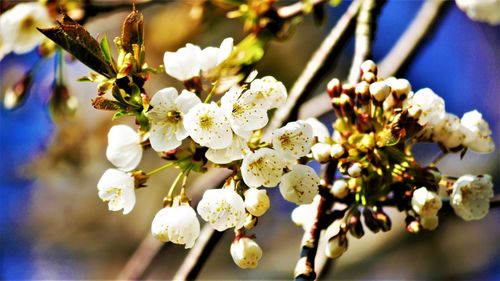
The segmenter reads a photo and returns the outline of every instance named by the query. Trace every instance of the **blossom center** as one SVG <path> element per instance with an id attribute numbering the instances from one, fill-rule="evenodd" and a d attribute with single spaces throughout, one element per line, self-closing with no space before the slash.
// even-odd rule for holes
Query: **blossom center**
<path id="1" fill-rule="evenodd" d="M 213 123 L 213 117 L 206 113 L 206 114 L 200 117 L 199 120 L 200 127 L 205 130 L 206 130 L 212 127 Z"/>

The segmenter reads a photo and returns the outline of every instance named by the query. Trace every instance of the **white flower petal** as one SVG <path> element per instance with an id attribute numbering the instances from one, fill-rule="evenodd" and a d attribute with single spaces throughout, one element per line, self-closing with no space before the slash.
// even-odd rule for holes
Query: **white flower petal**
<path id="1" fill-rule="evenodd" d="M 491 131 L 487 122 L 482 118 L 482 114 L 475 110 L 473 110 L 464 114 L 460 121 L 462 133 L 464 134 L 463 145 L 478 153 L 490 153 L 494 151 L 495 145 L 491 137 Z"/>
<path id="2" fill-rule="evenodd" d="M 246 216 L 245 208 L 243 199 L 234 190 L 224 189 L 212 189 L 206 191 L 198 205 L 197 210 L 199 215 L 214 228 L 219 231 L 223 231 L 229 228 L 235 227 L 237 229 L 243 226 Z"/>
<path id="3" fill-rule="evenodd" d="M 412 198 L 411 202 L 413 210 L 422 217 L 434 217 L 442 206 L 442 202 L 439 196 L 434 192 L 429 190 L 425 187 L 420 187 L 413 192 Z"/>
<path id="4" fill-rule="evenodd" d="M 134 189 L 135 187 L 134 178 L 129 174 L 116 169 L 107 169 L 99 181 L 97 185 L 99 197 L 104 201 L 108 203 L 109 210 L 116 211 L 123 209 L 123 214 L 128 214 L 133 208 L 136 202 Z"/>
<path id="5" fill-rule="evenodd" d="M 198 104 L 187 113 L 184 118 L 184 127 L 194 141 L 203 146 L 214 149 L 222 149 L 228 147 L 232 142 L 232 133 L 229 122 L 219 107 L 214 103 L 209 104 Z"/>
<path id="6" fill-rule="evenodd" d="M 233 49 L 234 42 L 233 38 L 230 38 L 230 37 L 223 40 L 219 48 L 219 51 L 217 57 L 217 65 L 218 65 L 225 61 L 230 55 Z"/>
<path id="7" fill-rule="evenodd" d="M 221 99 L 221 108 L 230 121 L 232 129 L 237 133 L 244 131 L 250 131 L 263 128 L 268 123 L 267 108 L 255 102 L 252 91 L 244 91 L 238 87 L 232 87 Z"/>
<path id="8" fill-rule="evenodd" d="M 247 144 L 247 140 L 233 133 L 233 139 L 232 143 L 229 147 L 222 149 L 208 149 L 205 155 L 207 159 L 214 163 L 219 164 L 225 164 L 229 163 L 233 161 L 242 159 L 246 154 L 250 152 Z"/>
<path id="9" fill-rule="evenodd" d="M 278 154 L 275 150 L 267 148 L 261 148 L 253 153 L 247 154 L 243 159 L 241 171 L 244 182 L 250 187 L 260 187 L 258 186 L 272 187 L 276 186 L 280 182 L 283 171 L 287 164 Z"/>
<path id="10" fill-rule="evenodd" d="M 135 169 L 141 160 L 143 151 L 140 141 L 140 136 L 135 130 L 125 125 L 116 125 L 111 128 L 108 134 L 108 144 L 106 152 L 106 157 L 110 162 L 121 170 L 128 171 Z"/>
<path id="11" fill-rule="evenodd" d="M 330 137 L 330 133 L 327 127 L 317 119 L 315 118 L 310 117 L 305 120 L 305 122 L 309 124 L 311 127 L 313 131 L 313 136 L 318 138 L 318 141 L 322 143 L 326 143 L 329 141 Z"/>
<path id="12" fill-rule="evenodd" d="M 246 237 L 241 238 L 237 239 L 231 244 L 230 251 L 233 260 L 237 266 L 243 269 L 253 268 L 257 267 L 258 263 L 262 256 L 262 250 L 258 244 L 253 240 Z"/>
<path id="13" fill-rule="evenodd" d="M 281 180 L 280 187 L 279 185 L 280 192 L 285 200 L 292 202 L 299 205 L 304 204 L 309 204 L 313 202 L 314 197 L 318 194 L 319 190 L 320 179 L 314 170 L 310 167 L 306 165 L 299 165 L 292 166 L 292 170 L 284 175 Z"/>
<path id="14" fill-rule="evenodd" d="M 429 88 L 425 88 L 419 90 L 413 95 L 407 99 L 406 105 L 411 114 L 420 111 L 420 114 L 418 118 L 418 123 L 423 126 L 428 125 L 432 126 L 441 122 L 441 121 L 445 116 L 445 103 L 443 99 L 436 94 Z"/>
<path id="15" fill-rule="evenodd" d="M 201 69 L 203 72 L 207 72 L 214 68 L 217 64 L 217 59 L 219 51 L 219 49 L 215 47 L 208 47 L 204 49 L 203 49 L 201 53 L 200 63 Z"/>
<path id="16" fill-rule="evenodd" d="M 490 204 L 489 201 L 494 195 L 493 189 L 493 185 L 491 180 L 491 176 L 487 175 L 476 176 L 468 175 L 464 175 L 457 180 L 453 186 L 453 190 L 450 196 L 450 203 L 457 215 L 466 221 L 483 219 L 489 211 Z"/>
<path id="17" fill-rule="evenodd" d="M 250 86 L 250 90 L 255 96 L 256 103 L 259 103 L 267 109 L 277 108 L 283 105 L 287 98 L 287 91 L 284 85 L 271 76 L 265 76 L 265 77 L 258 79 L 253 80 Z"/>
<path id="18" fill-rule="evenodd" d="M 175 52 L 165 52 L 164 57 L 164 64 L 166 73 L 171 76 L 181 81 L 185 81 L 200 75 L 201 66 L 200 65 L 201 50 L 198 46 L 191 44 L 186 44 L 186 46 L 179 49 Z"/>
<path id="19" fill-rule="evenodd" d="M 294 122 L 290 122 L 285 126 L 274 131 L 272 141 L 274 149 L 284 157 L 291 160 L 293 159 L 297 159 L 306 155 L 310 152 L 313 140 L 313 132 L 312 127 L 307 123 L 301 120 Z"/>
<path id="20" fill-rule="evenodd" d="M 156 214 L 153 220 L 151 230 L 154 237 L 163 242 L 170 242 L 183 245 L 184 243 L 186 249 L 191 248 L 194 244 L 200 233 L 200 225 L 195 212 L 193 208 L 186 204 L 182 204 L 184 205 L 163 208 Z"/>

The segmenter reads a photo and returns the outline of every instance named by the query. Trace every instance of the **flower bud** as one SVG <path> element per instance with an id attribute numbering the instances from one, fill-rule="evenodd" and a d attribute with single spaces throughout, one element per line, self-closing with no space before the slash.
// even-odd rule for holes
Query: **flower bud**
<path id="1" fill-rule="evenodd" d="M 245 237 L 235 239 L 231 245 L 230 250 L 231 255 L 235 264 L 242 269 L 255 268 L 257 267 L 258 263 L 262 256 L 262 251 L 259 245 L 252 239 Z"/>
<path id="2" fill-rule="evenodd" d="M 370 84 L 375 82 L 376 80 L 377 82 L 377 78 L 375 74 L 371 72 L 367 72 L 362 74 L 361 79 L 363 81 L 365 81 Z"/>
<path id="3" fill-rule="evenodd" d="M 337 97 L 340 95 L 341 91 L 341 81 L 336 78 L 334 78 L 328 82 L 327 87 L 327 91 L 330 97 L 330 98 Z"/>
<path id="4" fill-rule="evenodd" d="M 364 221 L 366 226 L 374 233 L 376 233 L 380 231 L 380 226 L 378 222 L 375 217 L 374 213 L 368 208 L 364 208 L 363 213 Z"/>
<path id="5" fill-rule="evenodd" d="M 347 84 L 347 83 L 342 85 L 342 93 L 345 94 L 351 98 L 354 98 L 355 96 L 355 86 L 351 84 Z"/>
<path id="6" fill-rule="evenodd" d="M 244 194 L 245 199 L 244 202 L 246 210 L 252 215 L 257 217 L 261 216 L 269 209 L 270 205 L 270 200 L 267 194 L 266 190 L 260 190 L 256 188 L 249 188 Z"/>
<path id="7" fill-rule="evenodd" d="M 369 90 L 371 95 L 374 99 L 376 101 L 380 103 L 384 101 L 390 94 L 391 93 L 391 89 L 386 83 L 381 81 L 382 82 L 375 82 L 370 85 Z"/>
<path id="8" fill-rule="evenodd" d="M 345 151 L 345 150 L 342 145 L 338 144 L 334 144 L 331 146 L 330 153 L 330 154 L 332 158 L 337 159 L 344 155 Z"/>
<path id="9" fill-rule="evenodd" d="M 71 95 L 68 90 L 66 86 L 62 85 L 55 85 L 49 103 L 49 110 L 53 119 L 57 120 L 62 119 L 66 117 L 74 115 L 77 109 L 78 105 L 78 101 L 76 97 Z"/>
<path id="10" fill-rule="evenodd" d="M 347 170 L 347 172 L 351 177 L 356 178 L 361 176 L 362 167 L 361 166 L 359 163 L 353 163 Z"/>
<path id="11" fill-rule="evenodd" d="M 435 230 L 438 226 L 438 216 L 430 216 L 428 217 L 421 217 L 420 222 L 420 224 L 424 229 L 429 230 Z"/>
<path id="12" fill-rule="evenodd" d="M 417 188 L 413 193 L 411 201 L 412 207 L 414 211 L 422 217 L 436 216 L 437 213 L 442 206 L 442 202 L 439 196 L 435 192 L 429 191 L 426 187 Z"/>
<path id="13" fill-rule="evenodd" d="M 7 88 L 5 93 L 3 102 L 6 109 L 13 109 L 21 105 L 25 101 L 28 96 L 32 80 L 32 76 L 30 74 L 26 74 L 22 79 L 17 82 L 11 87 Z"/>
<path id="14" fill-rule="evenodd" d="M 325 255 L 330 258 L 334 259 L 340 257 L 347 250 L 348 246 L 348 241 L 346 235 L 342 232 L 338 234 L 329 239 L 325 249 Z"/>
<path id="15" fill-rule="evenodd" d="M 371 60 L 365 60 L 360 66 L 361 71 L 364 73 L 370 73 L 377 74 L 377 67 L 375 63 Z"/>
<path id="16" fill-rule="evenodd" d="M 245 220 L 243 227 L 246 229 L 252 229 L 257 224 L 258 220 L 258 218 L 257 217 L 250 214 L 247 214 Z"/>
<path id="17" fill-rule="evenodd" d="M 336 197 L 340 199 L 342 199 L 346 197 L 349 193 L 349 190 L 347 182 L 344 180 L 336 180 L 333 184 L 330 190 L 330 193 L 334 195 Z"/>
<path id="18" fill-rule="evenodd" d="M 331 158 L 330 153 L 331 147 L 329 144 L 323 143 L 315 143 L 311 148 L 312 154 L 314 159 L 320 163 L 327 163 Z"/>
<path id="19" fill-rule="evenodd" d="M 406 99 L 411 91 L 411 86 L 408 80 L 404 79 L 398 79 L 393 82 L 394 83 L 389 84 L 392 90 L 393 96 L 396 100 L 401 101 Z"/>
<path id="20" fill-rule="evenodd" d="M 358 239 L 364 236 L 365 233 L 364 230 L 360 217 L 359 211 L 356 212 L 358 213 L 354 215 L 349 218 L 349 221 L 348 226 L 350 234 L 354 237 L 358 238 Z"/>
<path id="21" fill-rule="evenodd" d="M 419 222 L 413 217 L 411 216 L 407 216 L 405 220 L 406 224 L 406 228 L 407 232 L 414 234 L 416 234 L 419 232 L 420 232 L 421 227 Z"/>
<path id="22" fill-rule="evenodd" d="M 380 227 L 383 232 L 389 231 L 391 229 L 392 223 L 388 215 L 383 212 L 384 211 L 378 210 L 374 213 L 375 218 L 377 221 Z"/>
<path id="23" fill-rule="evenodd" d="M 370 97 L 370 93 L 369 90 L 370 84 L 365 81 L 362 81 L 356 85 L 355 90 L 356 97 L 359 102 L 363 104 L 364 104 L 369 101 Z"/>

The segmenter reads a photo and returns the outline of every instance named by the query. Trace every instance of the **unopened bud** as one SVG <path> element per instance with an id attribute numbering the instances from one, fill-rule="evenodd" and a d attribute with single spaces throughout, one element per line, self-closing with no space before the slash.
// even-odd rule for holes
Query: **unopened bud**
<path id="1" fill-rule="evenodd" d="M 362 73 L 370 73 L 377 74 L 377 67 L 375 63 L 371 60 L 365 60 L 360 66 L 360 70 L 361 68 Z"/>
<path id="2" fill-rule="evenodd" d="M 320 163 L 327 163 L 331 158 L 330 153 L 331 147 L 329 144 L 323 143 L 315 143 L 311 148 L 312 154 L 314 159 Z"/>
<path id="3" fill-rule="evenodd" d="M 355 86 L 351 84 L 347 84 L 347 83 L 342 85 L 342 93 L 345 94 L 351 98 L 354 98 L 355 96 Z"/>
<path id="4" fill-rule="evenodd" d="M 361 79 L 363 81 L 365 81 L 370 84 L 375 82 L 376 80 L 377 82 L 377 78 L 375 74 L 371 72 L 367 72 L 362 74 Z"/>
<path id="5" fill-rule="evenodd" d="M 391 93 L 391 89 L 385 82 L 381 81 L 382 82 L 375 82 L 371 84 L 369 88 L 371 96 L 378 102 L 380 103 L 384 101 L 390 94 Z"/>
<path id="6" fill-rule="evenodd" d="M 374 233 L 376 233 L 380 231 L 380 226 L 378 222 L 375 217 L 374 213 L 368 208 L 366 208 L 363 210 L 363 214 L 365 225 Z"/>
<path id="7" fill-rule="evenodd" d="M 261 216 L 269 209 L 270 205 L 270 200 L 267 194 L 266 190 L 254 188 L 250 188 L 245 191 L 244 195 L 245 199 L 244 202 L 246 210 L 251 214 L 257 217 Z"/>
<path id="8" fill-rule="evenodd" d="M 349 222 L 348 225 L 349 231 L 352 236 L 358 238 L 358 239 L 364 236 L 365 232 L 360 218 L 360 214 L 359 213 L 355 215 L 354 215 L 349 218 Z"/>
<path id="9" fill-rule="evenodd" d="M 353 163 L 347 170 L 347 172 L 351 177 L 356 178 L 361 176 L 361 173 L 362 169 L 360 164 L 358 163 Z"/>
<path id="10" fill-rule="evenodd" d="M 21 105 L 25 101 L 28 96 L 31 84 L 32 79 L 32 75 L 26 74 L 20 81 L 16 82 L 13 86 L 8 88 L 5 93 L 3 102 L 6 109 L 13 109 Z"/>
<path id="11" fill-rule="evenodd" d="M 408 80 L 404 79 L 398 79 L 389 85 L 391 86 L 394 98 L 398 100 L 399 101 L 406 99 L 408 95 L 411 91 L 411 86 Z"/>
<path id="12" fill-rule="evenodd" d="M 345 150 L 343 146 L 339 144 L 332 144 L 330 150 L 330 154 L 332 158 L 337 159 L 341 157 L 345 154 Z"/>
<path id="13" fill-rule="evenodd" d="M 356 85 L 355 92 L 357 100 L 361 103 L 365 103 L 369 101 L 370 97 L 370 93 L 369 91 L 370 83 L 369 85 L 366 81 L 362 81 Z"/>
<path id="14" fill-rule="evenodd" d="M 414 234 L 415 234 L 419 233 L 421 228 L 420 224 L 415 218 L 411 216 L 407 216 L 405 220 L 406 222 L 406 228 L 407 232 Z"/>
<path id="15" fill-rule="evenodd" d="M 342 199 L 346 197 L 349 193 L 349 190 L 347 182 L 344 180 L 336 180 L 333 184 L 330 190 L 330 193 L 336 197 L 340 199 Z"/>
<path id="16" fill-rule="evenodd" d="M 77 98 L 71 95 L 70 94 L 66 86 L 62 85 L 55 85 L 49 103 L 49 110 L 53 119 L 57 120 L 62 119 L 66 117 L 74 115 L 76 111 L 78 106 L 78 102 Z"/>
<path id="17" fill-rule="evenodd" d="M 242 269 L 255 268 L 257 267 L 258 263 L 262 256 L 262 251 L 259 245 L 252 239 L 245 237 L 235 239 L 231 245 L 230 249 L 230 253 L 232 257 L 235 264 Z"/>
<path id="18" fill-rule="evenodd" d="M 337 97 L 340 95 L 341 91 L 341 81 L 336 78 L 334 78 L 328 82 L 327 87 L 327 91 L 330 97 L 330 98 Z"/>
<path id="19" fill-rule="evenodd" d="M 389 231 L 391 229 L 392 223 L 388 215 L 383 212 L 384 211 L 378 210 L 374 213 L 375 218 L 379 224 L 380 227 L 383 232 Z"/>
<path id="20" fill-rule="evenodd" d="M 421 217 L 420 220 L 420 224 L 422 227 L 423 228 L 427 230 L 435 230 L 438 226 L 439 225 L 439 221 L 438 216 L 431 216 L 427 217 Z"/>
<path id="21" fill-rule="evenodd" d="M 334 259 L 339 257 L 344 253 L 345 253 L 348 247 L 348 240 L 345 234 L 341 232 L 341 233 L 338 234 L 329 239 L 325 249 L 325 255 L 330 258 Z"/>
<path id="22" fill-rule="evenodd" d="M 247 213 L 245 219 L 243 227 L 246 229 L 251 229 L 255 227 L 257 225 L 258 219 L 257 217 Z"/>

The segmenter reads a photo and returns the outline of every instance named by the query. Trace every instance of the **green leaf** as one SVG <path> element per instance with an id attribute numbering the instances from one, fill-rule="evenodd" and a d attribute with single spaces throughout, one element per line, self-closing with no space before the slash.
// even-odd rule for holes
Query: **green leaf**
<path id="1" fill-rule="evenodd" d="M 113 60 L 110 49 L 109 43 L 106 35 L 104 35 L 100 43 L 100 47 L 105 60 L 109 65 L 113 66 L 114 63 Z"/>
<path id="2" fill-rule="evenodd" d="M 79 60 L 81 62 L 93 70 L 109 78 L 114 76 L 115 73 L 112 67 L 106 60 L 104 57 L 98 42 L 85 30 L 85 28 L 77 23 L 65 14 L 62 22 L 58 22 L 60 26 L 44 29 L 37 29 L 46 36 Z"/>
<path id="3" fill-rule="evenodd" d="M 113 115 L 112 120 L 115 120 L 123 117 L 132 115 L 133 114 L 126 112 L 122 111 L 118 111 L 120 112 L 117 112 Z"/>

